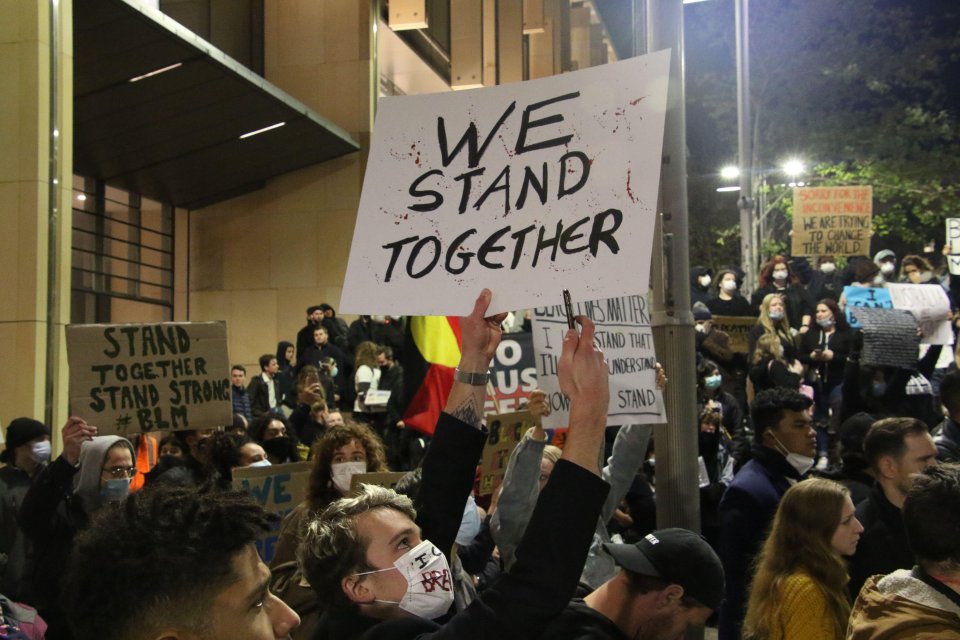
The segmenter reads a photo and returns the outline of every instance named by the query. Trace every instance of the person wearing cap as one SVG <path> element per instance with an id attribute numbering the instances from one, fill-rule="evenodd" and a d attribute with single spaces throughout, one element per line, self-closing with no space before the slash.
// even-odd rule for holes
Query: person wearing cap
<path id="1" fill-rule="evenodd" d="M 695 322 L 696 338 L 696 347 L 699 359 L 700 357 L 713 360 L 725 368 L 732 364 L 735 356 L 731 346 L 730 336 L 724 331 L 714 328 L 712 314 L 708 307 L 700 301 L 693 305 L 693 313 Z"/>
<path id="2" fill-rule="evenodd" d="M 0 455 L 0 461 L 5 464 L 0 470 L 0 593 L 16 601 L 29 599 L 29 586 L 27 577 L 29 572 L 30 545 L 20 529 L 17 512 L 22 501 L 33 481 L 50 458 L 50 430 L 45 424 L 30 418 L 22 417 L 11 421 L 6 430 L 6 447 Z"/>
<path id="3" fill-rule="evenodd" d="M 587 640 L 591 639 L 632 640 L 672 640 L 682 635 L 689 627 L 703 625 L 723 600 L 725 589 L 724 571 L 719 558 L 702 536 L 684 529 L 670 528 L 652 532 L 634 544 L 605 543 L 603 547 L 621 569 L 613 577 L 583 599 L 573 599 L 563 613 L 548 626 L 540 637 L 551 640 Z"/>
<path id="4" fill-rule="evenodd" d="M 896 262 L 897 264 L 896 254 L 891 250 L 885 249 L 876 253 L 873 259 L 874 262 L 885 279 L 889 281 L 893 280 L 894 275 L 896 271 Z"/>
<path id="5" fill-rule="evenodd" d="M 324 314 L 321 305 L 311 305 L 306 310 L 307 324 L 298 331 L 296 341 L 296 357 L 298 362 L 306 351 L 315 344 L 313 330 L 322 325 Z"/>

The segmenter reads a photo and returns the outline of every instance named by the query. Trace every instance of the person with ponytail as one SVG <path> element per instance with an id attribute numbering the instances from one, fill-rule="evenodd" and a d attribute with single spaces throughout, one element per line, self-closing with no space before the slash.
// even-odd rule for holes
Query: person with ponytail
<path id="1" fill-rule="evenodd" d="M 848 488 L 830 480 L 813 478 L 795 484 L 783 495 L 769 534 L 758 557 L 743 626 L 743 639 L 748 640 L 839 640 L 845 637 L 850 608 L 846 587 L 849 578 L 843 556 L 853 555 L 863 528 L 857 519 Z"/>

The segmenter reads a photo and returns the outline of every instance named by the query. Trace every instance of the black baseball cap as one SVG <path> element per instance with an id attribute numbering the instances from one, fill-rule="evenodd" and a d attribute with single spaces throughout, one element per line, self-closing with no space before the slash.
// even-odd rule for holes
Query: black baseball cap
<path id="1" fill-rule="evenodd" d="M 622 568 L 640 575 L 659 578 L 670 584 L 677 584 L 683 587 L 685 595 L 711 609 L 718 609 L 725 595 L 725 581 L 723 568 L 720 559 L 703 537 L 691 531 L 680 528 L 668 528 L 652 532 L 634 544 L 604 543 L 603 547 Z"/>

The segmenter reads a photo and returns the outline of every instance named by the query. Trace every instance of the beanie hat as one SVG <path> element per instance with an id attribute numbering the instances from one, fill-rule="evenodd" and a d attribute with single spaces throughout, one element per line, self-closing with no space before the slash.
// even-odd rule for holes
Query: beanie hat
<path id="1" fill-rule="evenodd" d="M 14 450 L 34 439 L 45 436 L 49 437 L 50 431 L 48 427 L 41 422 L 31 418 L 22 417 L 12 420 L 8 426 L 6 436 L 6 448 L 0 455 L 0 461 L 4 462 L 8 462 L 12 459 Z"/>
<path id="2" fill-rule="evenodd" d="M 703 321 L 712 320 L 712 313 L 706 305 L 698 301 L 692 307 L 694 319 L 696 321 Z"/>

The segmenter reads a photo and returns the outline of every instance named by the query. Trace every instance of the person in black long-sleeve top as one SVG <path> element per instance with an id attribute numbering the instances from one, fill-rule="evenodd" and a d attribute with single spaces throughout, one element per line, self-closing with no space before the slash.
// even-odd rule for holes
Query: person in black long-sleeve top
<path id="1" fill-rule="evenodd" d="M 827 423 L 831 406 L 839 414 L 840 390 L 847 356 L 851 351 L 855 334 L 847 322 L 837 303 L 830 299 L 822 299 L 817 303 L 815 314 L 811 319 L 808 331 L 801 336 L 798 359 L 810 368 L 814 375 L 810 376 L 814 390 L 815 409 L 814 418 L 817 424 L 818 446 L 818 457 L 826 457 L 830 448 Z"/>
<path id="2" fill-rule="evenodd" d="M 704 302 L 713 315 L 741 317 L 755 317 L 757 313 L 750 304 L 748 300 L 741 295 L 739 291 L 741 284 L 738 274 L 733 269 L 721 269 L 716 276 L 716 295 Z"/>
<path id="3" fill-rule="evenodd" d="M 763 390 L 781 387 L 798 390 L 800 386 L 802 365 L 797 361 L 789 362 L 785 360 L 781 343 L 775 335 L 765 334 L 759 339 L 754 356 L 754 361 L 749 373 L 749 380 L 753 383 L 755 394 Z"/>
<path id="4" fill-rule="evenodd" d="M 608 487 L 599 477 L 598 458 L 601 450 L 609 392 L 603 355 L 593 344 L 593 326 L 589 319 L 580 318 L 584 333 L 568 332 L 559 361 L 561 388 L 571 401 L 570 427 L 565 450 L 539 500 L 518 553 L 517 564 L 467 609 L 443 621 L 452 598 L 452 586 L 446 561 L 457 532 L 487 433 L 481 423 L 485 389 L 485 374 L 499 342 L 501 316 L 483 318 L 492 294 L 485 289 L 470 316 L 460 319 L 464 345 L 458 373 L 423 466 L 423 483 L 415 511 L 392 491 L 368 487 L 360 496 L 335 502 L 308 525 L 300 554 L 305 576 L 318 596 L 331 606 L 320 622 L 317 638 L 382 638 L 413 639 L 538 637 L 546 623 L 560 614 L 575 590 Z"/>

